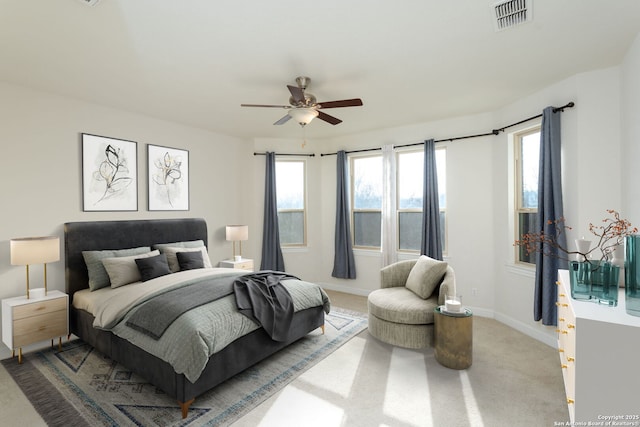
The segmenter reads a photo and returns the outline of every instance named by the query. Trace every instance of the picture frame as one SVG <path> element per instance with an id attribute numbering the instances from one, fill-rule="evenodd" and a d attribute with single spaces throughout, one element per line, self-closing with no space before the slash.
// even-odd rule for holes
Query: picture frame
<path id="1" fill-rule="evenodd" d="M 147 144 L 148 176 L 148 211 L 186 211 L 190 209 L 189 184 L 189 150 Z"/>
<path id="2" fill-rule="evenodd" d="M 96 211 L 138 211 L 137 149 L 137 142 L 115 138 L 85 133 L 81 133 L 82 157 L 82 187 L 83 211 L 87 212 Z"/>

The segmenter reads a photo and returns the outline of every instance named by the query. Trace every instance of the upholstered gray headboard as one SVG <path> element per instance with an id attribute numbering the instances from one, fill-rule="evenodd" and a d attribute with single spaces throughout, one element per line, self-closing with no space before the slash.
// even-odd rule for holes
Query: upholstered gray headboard
<path id="1" fill-rule="evenodd" d="M 205 220 L 201 218 L 187 218 L 183 219 L 126 220 L 116 221 L 70 222 L 64 224 L 65 244 L 65 262 L 66 292 L 71 296 L 77 291 L 88 287 L 88 275 L 82 252 L 86 250 L 121 249 L 152 245 L 159 243 L 168 243 L 181 241 L 202 240 L 208 247 L 207 228 Z"/>

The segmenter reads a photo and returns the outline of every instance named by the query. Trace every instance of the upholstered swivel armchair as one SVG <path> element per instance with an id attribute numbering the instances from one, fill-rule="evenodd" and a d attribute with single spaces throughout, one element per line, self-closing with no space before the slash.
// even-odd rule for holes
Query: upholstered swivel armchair
<path id="1" fill-rule="evenodd" d="M 456 289 L 453 269 L 445 262 L 432 259 L 423 255 L 417 260 L 400 261 L 381 269 L 381 288 L 370 293 L 368 297 L 368 326 L 370 334 L 378 339 L 390 344 L 413 349 L 425 348 L 433 344 L 434 309 L 439 305 L 444 305 L 445 296 L 455 294 Z"/>

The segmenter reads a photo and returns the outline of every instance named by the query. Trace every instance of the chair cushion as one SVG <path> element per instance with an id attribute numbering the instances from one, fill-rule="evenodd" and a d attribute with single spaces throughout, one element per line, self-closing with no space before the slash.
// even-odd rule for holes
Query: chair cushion
<path id="1" fill-rule="evenodd" d="M 420 256 L 410 272 L 405 286 L 423 299 L 428 299 L 439 284 L 440 284 L 448 266 L 446 262 L 433 259 L 424 255 Z"/>
<path id="2" fill-rule="evenodd" d="M 437 298 L 422 299 L 411 291 L 404 287 L 396 287 L 375 290 L 368 295 L 368 307 L 369 313 L 381 319 L 391 322 L 403 324 L 425 325 L 434 323 L 434 310 L 438 303 Z"/>

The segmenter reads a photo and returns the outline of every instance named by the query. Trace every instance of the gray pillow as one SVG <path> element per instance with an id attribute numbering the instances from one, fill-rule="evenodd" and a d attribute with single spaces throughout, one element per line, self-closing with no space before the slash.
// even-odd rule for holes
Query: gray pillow
<path id="1" fill-rule="evenodd" d="M 440 284 L 447 269 L 448 264 L 446 262 L 433 259 L 422 254 L 418 259 L 416 263 L 411 270 L 407 279 L 405 286 L 423 299 L 429 298 L 433 293 L 436 288 Z"/>
<path id="2" fill-rule="evenodd" d="M 193 252 L 177 252 L 176 254 L 180 269 L 180 271 L 187 270 L 204 268 L 204 263 L 202 255 L 202 252 L 198 251 Z"/>
<path id="3" fill-rule="evenodd" d="M 168 247 L 191 248 L 200 247 L 205 246 L 203 240 L 197 240 L 193 241 L 185 241 L 169 243 L 163 243 L 151 245 L 153 249 L 158 249 L 162 253 L 164 248 Z"/>
<path id="4" fill-rule="evenodd" d="M 212 268 L 212 267 L 207 251 L 206 247 L 203 246 L 199 247 L 190 248 L 180 247 L 165 247 L 160 250 L 166 255 L 168 261 L 169 267 L 172 272 L 180 271 L 180 266 L 176 254 L 179 252 L 201 252 L 205 268 Z"/>
<path id="5" fill-rule="evenodd" d="M 111 288 L 115 288 L 135 282 L 141 281 L 141 276 L 135 261 L 136 258 L 146 258 L 158 255 L 161 253 L 157 250 L 143 254 L 124 257 L 104 258 L 102 261 L 105 268 L 109 276 L 111 284 Z"/>
<path id="6" fill-rule="evenodd" d="M 89 280 L 89 287 L 91 291 L 110 286 L 110 280 L 101 260 L 105 258 L 128 256 L 151 252 L 151 247 L 145 247 L 131 248 L 127 249 L 115 250 L 85 251 L 82 252 L 87 268 Z"/>
<path id="7" fill-rule="evenodd" d="M 134 260 L 138 268 L 141 278 L 143 282 L 162 276 L 166 275 L 171 273 L 167 262 L 166 255 L 161 253 L 161 254 L 155 256 L 143 258 L 137 258 Z"/>

